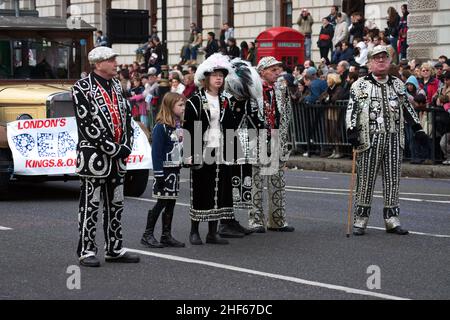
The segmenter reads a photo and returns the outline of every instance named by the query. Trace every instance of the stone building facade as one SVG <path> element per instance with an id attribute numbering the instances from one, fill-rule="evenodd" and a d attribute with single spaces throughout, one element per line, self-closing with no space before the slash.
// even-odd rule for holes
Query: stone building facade
<path id="1" fill-rule="evenodd" d="M 400 7 L 403 3 L 407 3 L 411 13 L 409 19 L 409 58 L 433 59 L 442 54 L 450 55 L 450 1 L 446 0 L 364 0 L 295 0 L 291 1 L 279 0 L 167 0 L 167 42 L 169 53 L 169 63 L 174 64 L 180 60 L 180 50 L 189 38 L 189 26 L 191 22 L 198 22 L 202 27 L 205 40 L 207 32 L 212 31 L 219 35 L 221 26 L 224 21 L 231 21 L 235 31 L 235 37 L 238 43 L 242 41 L 253 41 L 261 31 L 270 27 L 284 25 L 298 29 L 296 22 L 302 8 L 308 8 L 315 21 L 313 28 L 313 59 L 317 61 L 320 56 L 316 44 L 321 25 L 321 19 L 329 14 L 331 5 L 335 5 L 352 10 L 358 7 L 363 10 L 366 18 L 372 20 L 381 29 L 386 28 L 387 8 L 393 5 L 400 13 Z M 100 30 L 106 31 L 106 8 L 123 9 L 140 9 L 149 10 L 156 18 L 158 30 L 161 30 L 162 0 L 155 1 L 147 0 L 35 0 L 36 8 L 41 16 L 66 17 L 68 4 L 72 14 L 79 15 L 87 22 Z M 120 62 L 132 62 L 135 58 L 135 50 L 139 44 L 114 44 L 113 48 L 121 54 Z M 29 8 L 34 0 L 20 0 L 21 8 Z M 12 8 L 12 0 L 5 2 L 0 8 Z"/>

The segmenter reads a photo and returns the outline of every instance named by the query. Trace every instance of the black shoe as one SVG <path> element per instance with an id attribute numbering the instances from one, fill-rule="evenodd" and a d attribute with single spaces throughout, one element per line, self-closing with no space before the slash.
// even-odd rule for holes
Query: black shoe
<path id="1" fill-rule="evenodd" d="M 191 233 L 189 239 L 190 243 L 193 245 L 202 245 L 203 243 L 201 239 L 199 234 L 197 233 Z"/>
<path id="2" fill-rule="evenodd" d="M 170 247 L 176 247 L 180 248 L 181 247 L 185 247 L 185 244 L 177 240 L 170 235 L 162 235 L 160 241 L 160 242 L 163 246 Z"/>
<path id="3" fill-rule="evenodd" d="M 235 229 L 236 230 L 241 233 L 245 234 L 246 235 L 252 234 L 254 231 L 254 230 L 243 227 L 245 226 L 240 225 L 239 221 L 235 220 L 234 219 L 231 223 Z"/>
<path id="4" fill-rule="evenodd" d="M 153 235 L 150 235 L 146 236 L 145 233 L 141 239 L 141 244 L 147 247 L 152 248 L 162 248 L 165 246 L 159 242 L 155 239 Z"/>
<path id="5" fill-rule="evenodd" d="M 409 234 L 409 231 L 401 228 L 402 227 L 398 226 L 392 229 L 386 230 L 387 233 L 395 234 L 400 235 L 405 235 Z"/>
<path id="6" fill-rule="evenodd" d="M 100 267 L 100 261 L 94 256 L 89 256 L 79 261 L 79 263 L 81 266 L 90 267 Z"/>
<path id="7" fill-rule="evenodd" d="M 285 227 L 277 228 L 269 228 L 267 229 L 271 231 L 286 232 L 294 232 L 295 228 L 291 226 L 283 226 Z"/>
<path id="8" fill-rule="evenodd" d="M 222 245 L 229 244 L 229 242 L 227 240 L 223 239 L 217 234 L 212 234 L 214 235 L 208 234 L 206 237 L 206 243 L 213 244 L 220 244 Z"/>
<path id="9" fill-rule="evenodd" d="M 357 236 L 361 236 L 365 234 L 365 229 L 363 228 L 354 227 L 353 230 L 353 235 Z"/>
<path id="10" fill-rule="evenodd" d="M 228 224 L 220 224 L 218 234 L 219 232 L 220 237 L 227 238 L 241 238 L 245 236 L 245 234 L 241 232 L 239 232 L 235 226 L 231 223 L 226 223 Z"/>
<path id="11" fill-rule="evenodd" d="M 124 263 L 139 263 L 140 261 L 139 255 L 128 252 L 127 252 L 121 256 L 114 257 L 108 256 L 105 257 L 105 262 Z"/>
<path id="12" fill-rule="evenodd" d="M 265 233 L 266 231 L 265 227 L 263 226 L 258 226 L 251 229 L 254 233 Z"/>

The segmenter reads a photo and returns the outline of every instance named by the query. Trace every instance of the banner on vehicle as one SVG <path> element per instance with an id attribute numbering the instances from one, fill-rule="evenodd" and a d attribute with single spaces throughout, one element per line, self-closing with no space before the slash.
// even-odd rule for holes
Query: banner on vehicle
<path id="1" fill-rule="evenodd" d="M 18 175 L 49 175 L 74 174 L 76 167 L 76 148 L 78 140 L 76 119 L 72 117 L 66 118 L 18 120 L 7 124 L 7 130 L 8 142 L 13 155 L 14 165 L 14 173 Z M 145 134 L 137 123 L 132 121 L 134 132 L 134 143 L 132 153 L 127 159 L 127 170 L 152 169 L 151 154 L 151 147 Z"/>

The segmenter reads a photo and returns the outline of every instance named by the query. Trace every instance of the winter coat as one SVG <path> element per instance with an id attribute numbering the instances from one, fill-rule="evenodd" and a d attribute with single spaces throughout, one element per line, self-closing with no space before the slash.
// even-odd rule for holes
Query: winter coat
<path id="1" fill-rule="evenodd" d="M 333 40 L 333 47 L 334 47 L 340 42 L 346 40 L 348 40 L 349 33 L 347 19 L 347 15 L 344 13 L 342 13 L 342 22 L 338 23 L 336 26 L 334 35 Z"/>
<path id="2" fill-rule="evenodd" d="M 334 30 L 333 25 L 329 24 L 326 27 L 322 26 L 319 37 L 319 42 L 318 40 L 317 44 L 319 48 L 323 48 L 332 47 L 332 41 L 334 34 Z"/>
<path id="3" fill-rule="evenodd" d="M 305 35 L 310 34 L 308 35 L 312 34 L 312 26 L 314 22 L 314 20 L 310 14 L 309 14 L 305 20 L 301 15 L 298 19 L 297 23 L 299 27 L 299 32 Z"/>

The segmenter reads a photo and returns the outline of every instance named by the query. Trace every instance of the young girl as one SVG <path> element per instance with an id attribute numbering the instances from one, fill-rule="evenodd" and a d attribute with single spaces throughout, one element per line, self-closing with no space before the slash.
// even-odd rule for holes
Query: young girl
<path id="1" fill-rule="evenodd" d="M 179 175 L 182 162 L 182 157 L 181 152 L 183 136 L 181 126 L 181 122 L 183 118 L 185 106 L 185 99 L 182 95 L 169 92 L 164 96 L 159 113 L 156 118 L 156 124 L 153 130 L 152 136 L 153 140 L 152 145 L 152 156 L 154 176 L 153 191 L 153 197 L 158 199 L 156 205 L 148 212 L 147 225 L 141 241 L 143 245 L 153 248 L 160 248 L 165 246 L 172 247 L 183 247 L 186 245 L 178 241 L 171 236 L 171 228 L 174 209 L 179 190 Z M 162 221 L 162 235 L 159 243 L 154 236 L 154 228 L 159 216 L 163 210 Z"/>

